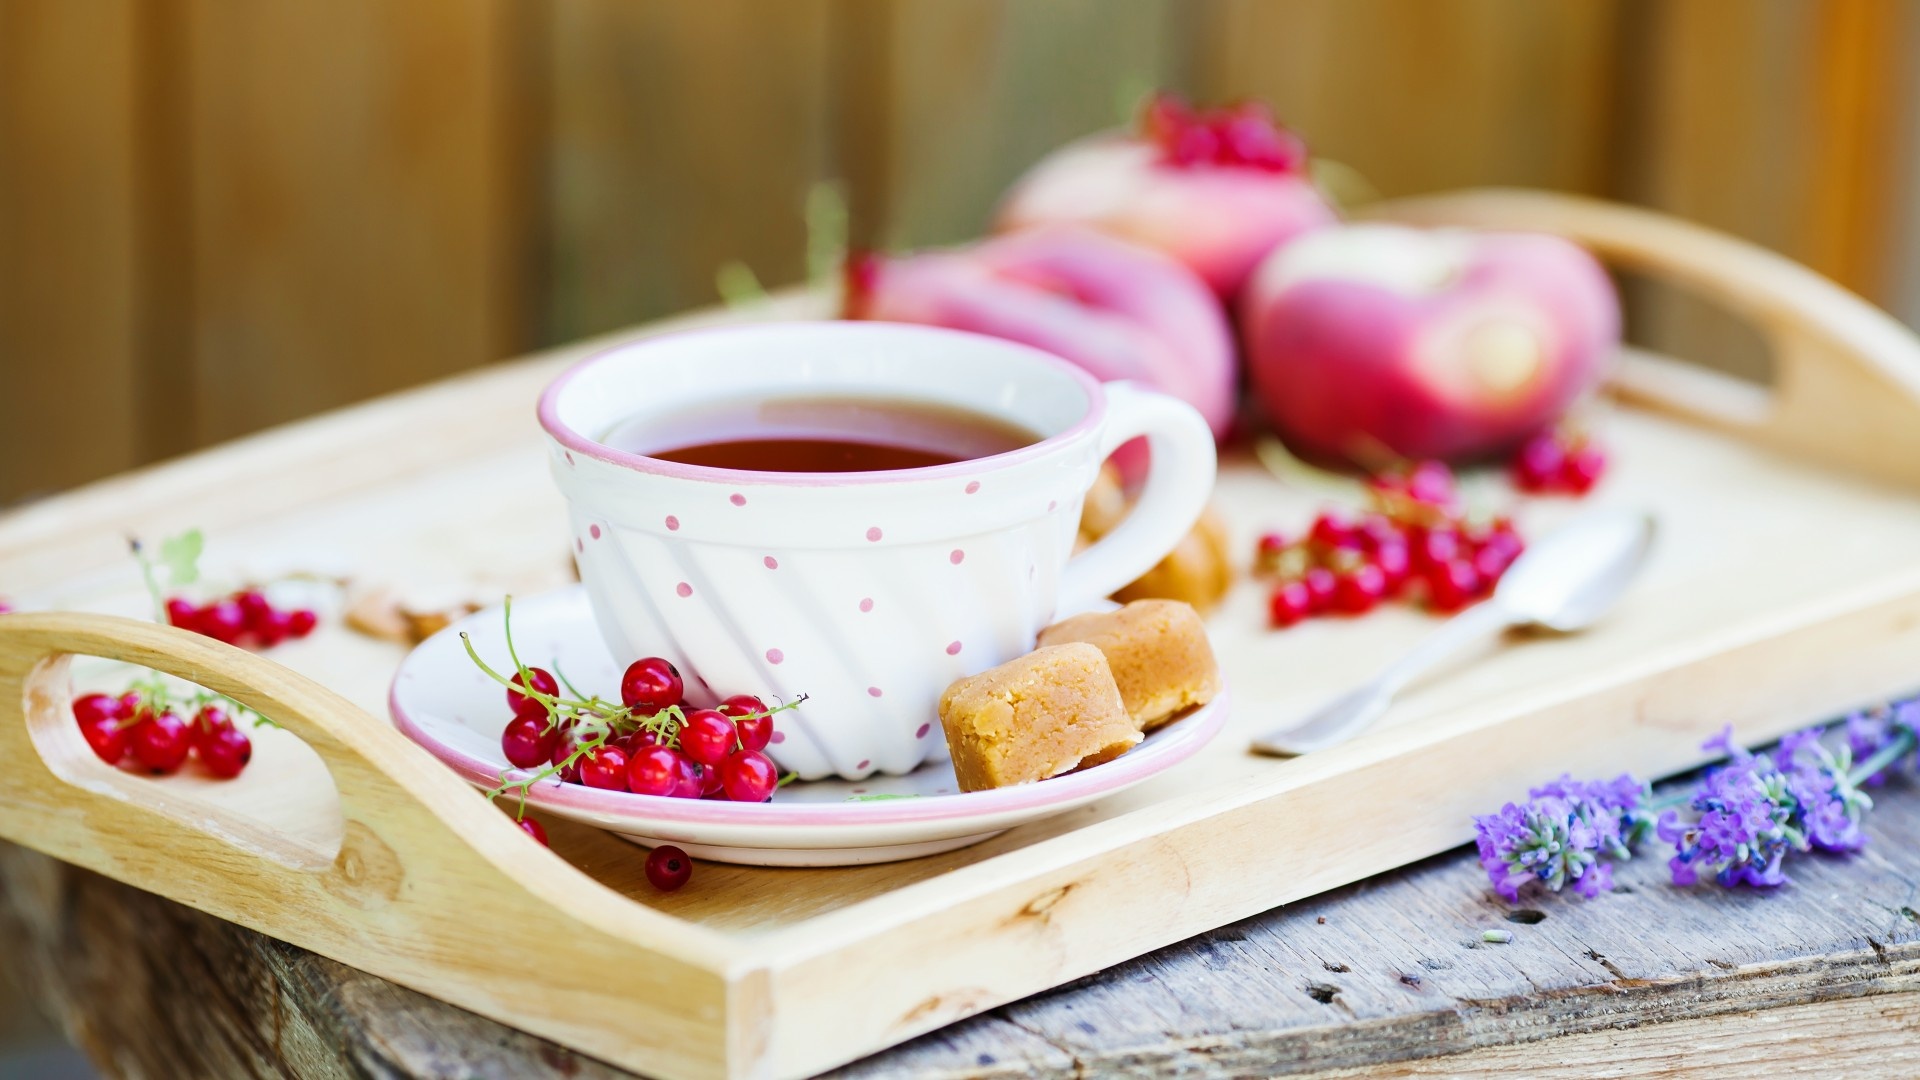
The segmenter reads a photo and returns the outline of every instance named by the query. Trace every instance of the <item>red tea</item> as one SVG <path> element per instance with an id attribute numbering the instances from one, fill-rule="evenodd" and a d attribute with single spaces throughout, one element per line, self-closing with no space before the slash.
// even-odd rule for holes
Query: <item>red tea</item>
<path id="1" fill-rule="evenodd" d="M 1040 441 L 1035 433 L 1000 419 L 960 407 L 897 399 L 819 397 L 767 399 L 720 404 L 665 416 L 636 417 L 617 426 L 601 441 L 617 449 L 671 462 L 724 469 L 803 473 L 875 472 L 943 465 L 1004 453 Z"/>

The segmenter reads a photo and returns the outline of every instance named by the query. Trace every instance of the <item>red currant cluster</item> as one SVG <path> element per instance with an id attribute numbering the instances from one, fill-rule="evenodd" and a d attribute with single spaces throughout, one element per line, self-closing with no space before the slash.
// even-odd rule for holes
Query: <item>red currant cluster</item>
<path id="1" fill-rule="evenodd" d="M 1143 135 L 1160 149 L 1165 163 L 1182 167 L 1204 164 L 1251 167 L 1273 172 L 1298 171 L 1306 160 L 1305 144 L 1298 136 L 1278 126 L 1263 103 L 1248 102 L 1213 110 L 1197 110 L 1176 96 L 1160 92 L 1150 99 L 1142 113 Z"/>
<path id="2" fill-rule="evenodd" d="M 1373 511 L 1348 521 L 1328 511 L 1317 516 L 1305 537 L 1293 542 L 1275 532 L 1259 539 L 1254 566 L 1255 574 L 1275 579 L 1269 602 L 1270 623 L 1285 628 L 1320 614 L 1361 615 L 1392 598 L 1422 598 L 1428 607 L 1439 612 L 1453 612 L 1485 596 L 1525 546 L 1510 520 L 1500 517 L 1484 525 L 1470 522 L 1461 510 L 1453 473 L 1441 462 L 1427 460 L 1403 470 L 1376 475 L 1367 484 Z"/>
<path id="3" fill-rule="evenodd" d="M 196 756 L 208 773 L 219 779 L 237 778 L 251 760 L 252 740 L 236 727 L 227 709 L 211 702 L 200 705 L 191 724 L 182 721 L 163 695 L 132 691 L 117 697 L 102 693 L 89 693 L 74 700 L 72 708 L 82 734 L 96 755 L 108 764 L 118 766 L 130 758 L 137 768 L 155 775 L 169 775 L 179 771 L 190 755 Z"/>
<path id="4" fill-rule="evenodd" d="M 516 672 L 505 678 L 481 660 L 468 639 L 467 653 L 485 673 L 506 687 L 506 700 L 513 713 L 501 736 L 502 753 L 515 768 L 532 771 L 530 775 L 502 783 L 490 796 L 517 790 L 523 796 L 534 783 L 553 778 L 598 789 L 664 797 L 721 799 L 754 803 L 768 801 L 782 781 L 773 760 L 763 751 L 773 738 L 773 714 L 798 705 L 800 700 L 773 708 L 752 695 L 732 695 L 713 708 L 686 709 L 682 677 L 670 662 L 656 656 L 636 660 L 623 674 L 618 702 L 582 695 L 546 669 L 520 664 L 511 641 L 509 600 L 507 644 Z M 518 818 L 524 830 L 544 843 L 544 829 L 524 816 L 524 805 Z"/>
<path id="5" fill-rule="evenodd" d="M 174 626 L 194 631 L 229 644 L 269 648 L 285 640 L 305 638 L 317 625 L 317 614 L 310 609 L 283 610 L 274 607 L 268 598 L 257 589 L 246 589 L 201 605 L 178 595 L 165 600 L 166 619 Z"/>
<path id="6" fill-rule="evenodd" d="M 1606 471 L 1608 460 L 1603 451 L 1583 433 L 1560 429 L 1539 433 L 1524 443 L 1512 460 L 1511 473 L 1514 484 L 1523 491 L 1535 494 L 1585 495 L 1596 485 Z"/>

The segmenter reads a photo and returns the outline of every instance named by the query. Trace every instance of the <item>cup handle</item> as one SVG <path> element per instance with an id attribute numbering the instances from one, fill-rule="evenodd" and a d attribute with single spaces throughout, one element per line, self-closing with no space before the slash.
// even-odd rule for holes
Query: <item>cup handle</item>
<path id="1" fill-rule="evenodd" d="M 1101 437 L 1100 461 L 1135 437 L 1146 436 L 1151 452 L 1150 469 L 1135 507 L 1117 528 L 1068 561 L 1063 571 L 1056 614 L 1079 612 L 1138 578 L 1165 557 L 1194 526 L 1211 496 L 1217 467 L 1214 438 L 1206 422 L 1193 407 L 1175 398 L 1126 383 L 1106 383 L 1108 418 Z"/>

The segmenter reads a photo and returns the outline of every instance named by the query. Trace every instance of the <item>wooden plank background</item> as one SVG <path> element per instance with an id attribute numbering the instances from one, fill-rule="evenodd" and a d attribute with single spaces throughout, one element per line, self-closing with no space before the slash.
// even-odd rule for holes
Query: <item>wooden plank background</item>
<path id="1" fill-rule="evenodd" d="M 814 183 L 838 179 L 850 195 L 855 242 L 890 247 L 953 243 L 977 233 L 1006 183 L 1057 142 L 1117 123 L 1145 90 L 1163 84 L 1206 99 L 1263 96 L 1317 148 L 1389 196 L 1488 183 L 1549 186 L 1662 207 L 1767 244 L 1910 316 L 1920 312 L 1920 227 L 1907 211 L 1915 110 L 1908 74 L 1917 47 L 1914 8 L 1901 0 L 962 0 L 415 0 L 311 0 L 264 6 L 197 0 L 0 0 L 0 505 L 276 423 L 525 351 L 713 301 L 715 269 L 738 258 L 773 285 L 804 274 L 803 200 Z M 1758 376 L 1768 369 L 1758 345 L 1688 300 L 1628 282 L 1631 318 L 1642 341 Z"/>

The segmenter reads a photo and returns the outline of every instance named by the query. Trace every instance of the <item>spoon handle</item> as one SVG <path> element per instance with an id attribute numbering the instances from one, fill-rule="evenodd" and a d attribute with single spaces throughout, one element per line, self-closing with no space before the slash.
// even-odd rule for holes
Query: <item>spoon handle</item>
<path id="1" fill-rule="evenodd" d="M 1256 738 L 1252 745 L 1256 751 L 1283 756 L 1293 756 L 1335 745 L 1361 733 L 1383 713 L 1395 694 L 1427 670 L 1474 642 L 1504 631 L 1519 620 L 1494 598 L 1483 602 L 1453 617 L 1409 652 L 1357 688 L 1330 701 L 1299 721 Z"/>

